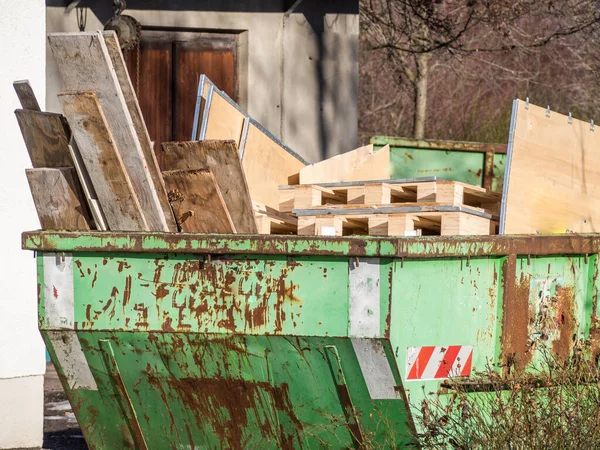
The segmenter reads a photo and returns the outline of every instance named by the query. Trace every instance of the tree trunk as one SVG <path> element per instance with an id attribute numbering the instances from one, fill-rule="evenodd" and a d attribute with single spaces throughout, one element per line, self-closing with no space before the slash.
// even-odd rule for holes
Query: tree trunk
<path id="1" fill-rule="evenodd" d="M 414 85 L 415 90 L 414 105 L 413 137 L 417 139 L 424 139 L 425 124 L 427 108 L 427 96 L 428 78 L 429 60 L 430 56 L 427 54 L 419 54 L 415 57 L 416 67 L 416 73 Z"/>

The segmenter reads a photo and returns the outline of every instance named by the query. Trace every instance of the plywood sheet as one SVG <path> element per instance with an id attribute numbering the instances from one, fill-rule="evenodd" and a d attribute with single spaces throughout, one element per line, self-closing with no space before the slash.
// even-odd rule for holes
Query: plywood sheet
<path id="1" fill-rule="evenodd" d="M 74 168 L 37 168 L 25 170 L 42 230 L 58 230 L 73 231 L 90 229 L 90 217 L 86 202 Z"/>
<path id="2" fill-rule="evenodd" d="M 170 231 L 160 198 L 161 194 L 166 194 L 154 182 L 157 175 L 151 172 L 159 170 L 151 162 L 147 161 L 139 139 L 116 72 L 101 32 L 84 32 L 80 33 L 56 33 L 48 35 L 49 45 L 66 88 L 71 91 L 82 90 L 91 90 L 95 92 L 113 140 L 114 146 L 118 151 L 150 231 Z"/>
<path id="3" fill-rule="evenodd" d="M 309 165 L 301 169 L 299 175 L 299 180 L 300 184 L 310 184 L 331 182 L 352 181 L 347 179 L 349 175 L 367 161 L 374 153 L 373 145 L 367 145 L 348 152 L 337 155 L 314 164 Z M 385 179 L 385 176 L 378 179 Z"/>
<path id="4" fill-rule="evenodd" d="M 590 131 L 590 123 L 574 119 L 570 122 L 567 116 L 552 112 L 547 113 L 544 108 L 516 100 L 513 106 L 513 118 L 511 126 L 512 141 L 509 145 L 507 172 L 505 179 L 501 226 L 503 234 L 576 233 L 600 231 L 600 210 L 598 206 L 600 199 L 600 130 Z"/>
<path id="5" fill-rule="evenodd" d="M 242 133 L 245 115 L 242 113 L 221 96 L 216 89 L 212 96 L 206 131 L 205 139 L 234 140 L 239 145 Z"/>
<path id="6" fill-rule="evenodd" d="M 346 179 L 340 181 L 359 181 L 376 180 L 389 179 L 392 174 L 392 166 L 390 160 L 390 149 L 389 145 L 387 145 L 370 156 L 369 154 L 360 164 L 346 174 Z"/>
<path id="7" fill-rule="evenodd" d="M 183 232 L 214 233 L 235 233 L 235 229 L 225 203 L 212 173 L 207 169 L 199 170 L 178 170 L 162 172 L 177 222 Z"/>
<path id="8" fill-rule="evenodd" d="M 304 163 L 285 150 L 253 124 L 250 123 L 242 163 L 252 200 L 262 203 L 275 209 L 279 209 L 279 186 L 290 184 L 304 166 Z"/>
<path id="9" fill-rule="evenodd" d="M 129 178 L 123 164 L 120 154 L 114 144 L 114 140 L 96 96 L 93 92 L 77 92 L 73 93 L 60 93 L 58 97 L 73 134 L 83 161 L 102 207 L 109 230 L 134 231 L 149 231 L 147 224 Z"/>
<path id="10" fill-rule="evenodd" d="M 217 183 L 230 215 L 235 228 L 238 233 L 257 233 L 257 229 L 253 211 L 251 198 L 239 157 L 237 145 L 234 141 L 207 140 L 205 141 L 172 142 L 163 143 L 163 162 L 165 170 L 210 169 Z"/>
<path id="11" fill-rule="evenodd" d="M 232 140 L 237 143 L 241 154 L 242 164 L 252 199 L 278 210 L 279 204 L 278 186 L 284 184 L 298 184 L 298 173 L 306 164 L 266 131 L 213 85 L 211 81 L 204 77 L 204 83 L 201 89 L 201 96 L 197 107 L 202 109 L 198 115 L 205 123 L 204 133 L 198 132 L 200 139 Z M 245 122 L 247 126 L 247 133 L 243 131 Z M 209 98 L 209 93 L 212 85 L 212 97 Z M 202 124 L 198 123 L 197 128 L 201 130 Z"/>

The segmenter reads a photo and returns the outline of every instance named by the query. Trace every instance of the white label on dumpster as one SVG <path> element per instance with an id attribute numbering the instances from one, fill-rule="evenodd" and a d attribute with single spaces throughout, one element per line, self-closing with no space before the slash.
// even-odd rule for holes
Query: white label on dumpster
<path id="1" fill-rule="evenodd" d="M 371 399 L 396 399 L 400 398 L 396 387 L 396 383 L 386 354 L 382 344 L 379 340 L 371 339 L 352 339 L 351 341 L 370 395 Z"/>
<path id="2" fill-rule="evenodd" d="M 75 331 L 47 331 L 55 354 L 61 369 L 64 374 L 70 389 L 79 389 L 98 390 L 98 388 L 89 366 L 77 335 Z"/>
<path id="3" fill-rule="evenodd" d="M 467 377 L 471 374 L 473 346 L 451 345 L 449 346 L 434 346 L 408 347 L 406 355 L 406 381 L 445 379 L 453 377 Z"/>
<path id="4" fill-rule="evenodd" d="M 45 328 L 52 329 L 74 329 L 74 298 L 73 275 L 73 260 L 71 254 L 57 253 L 43 253 L 44 300 L 44 308 Z"/>
<path id="5" fill-rule="evenodd" d="M 379 259 L 375 258 L 361 258 L 357 260 L 353 258 L 349 262 L 349 290 L 350 300 L 349 315 L 349 336 L 360 338 L 376 338 L 381 337 L 380 296 L 380 268 Z"/>

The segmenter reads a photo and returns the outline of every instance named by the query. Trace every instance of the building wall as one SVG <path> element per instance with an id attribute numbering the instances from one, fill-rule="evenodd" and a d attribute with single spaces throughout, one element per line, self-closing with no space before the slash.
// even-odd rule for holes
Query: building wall
<path id="1" fill-rule="evenodd" d="M 20 235 L 22 231 L 40 228 L 25 175 L 24 170 L 31 165 L 14 113 L 20 105 L 12 86 L 14 80 L 29 79 L 42 105 L 45 97 L 45 39 L 44 0 L 30 0 L 17 2 L 0 0 L 0 54 L 3 60 L 0 66 L 0 121 L 2 133 L 2 144 L 0 151 L 0 231 L 2 247 L 2 257 L 0 261 L 0 285 L 3 293 L 0 299 L 0 449 L 41 447 L 42 441 L 43 405 L 43 375 L 45 368 L 44 346 L 37 328 L 37 290 L 35 260 L 31 252 L 20 250 Z"/>
<path id="2" fill-rule="evenodd" d="M 243 32 L 247 45 L 248 67 L 244 82 L 247 93 L 246 108 L 248 113 L 295 151 L 311 162 L 342 152 L 351 150 L 357 146 L 358 36 L 358 15 L 321 11 L 316 0 L 305 0 L 296 11 L 288 15 L 273 8 L 264 8 L 267 12 L 248 11 L 244 12 L 217 11 L 129 9 L 125 11 L 146 26 L 194 30 L 217 30 Z M 63 7 L 47 7 L 47 32 L 78 31 L 75 12 L 65 16 Z M 49 110 L 59 110 L 56 93 L 60 88 L 60 78 L 48 53 L 47 78 L 47 102 Z M 101 29 L 104 21 L 103 10 L 91 8 L 88 12 L 86 31 Z M 224 4 L 240 2 L 219 2 Z"/>

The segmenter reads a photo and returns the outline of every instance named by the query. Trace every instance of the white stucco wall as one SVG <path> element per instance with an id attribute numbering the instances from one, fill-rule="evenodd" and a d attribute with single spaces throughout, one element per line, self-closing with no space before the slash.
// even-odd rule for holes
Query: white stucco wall
<path id="1" fill-rule="evenodd" d="M 302 13 L 293 13 L 286 18 L 282 12 L 255 13 L 195 11 L 161 11 L 128 9 L 124 13 L 135 17 L 142 25 L 175 29 L 244 31 L 248 46 L 247 89 L 247 112 L 291 148 L 311 162 L 342 152 L 351 150 L 357 146 L 358 104 L 358 14 L 326 14 L 316 26 L 323 29 L 323 45 L 319 46 L 318 35 Z M 75 13 L 64 16 L 64 7 L 49 7 L 47 11 L 47 32 L 78 31 Z M 49 110 L 60 110 L 55 95 L 60 88 L 60 78 L 49 53 L 47 70 L 48 88 L 47 103 Z M 86 31 L 101 29 L 102 24 L 90 9 L 88 13 Z"/>
<path id="2" fill-rule="evenodd" d="M 2 251 L 0 262 L 0 284 L 2 291 L 0 298 L 0 449 L 41 446 L 42 438 L 43 403 L 43 375 L 45 368 L 44 347 L 37 328 L 37 288 L 34 254 L 20 249 L 20 235 L 22 231 L 40 228 L 31 197 L 24 170 L 31 165 L 14 113 L 20 106 L 12 85 L 14 80 L 29 79 L 42 105 L 45 97 L 45 0 L 26 0 L 17 2 L 6 0 L 0 0 L 0 53 L 2 60 L 0 67 L 0 127 L 2 138 L 0 154 L 0 240 Z"/>

